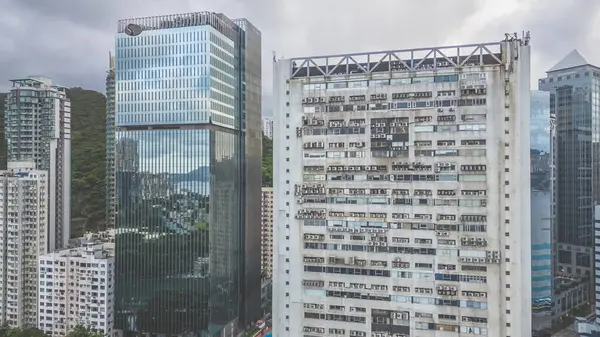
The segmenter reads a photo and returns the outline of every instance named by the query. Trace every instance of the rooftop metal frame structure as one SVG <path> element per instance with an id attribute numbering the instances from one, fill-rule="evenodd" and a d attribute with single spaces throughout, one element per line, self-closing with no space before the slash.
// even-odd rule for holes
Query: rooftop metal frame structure
<path id="1" fill-rule="evenodd" d="M 432 71 L 443 69 L 495 65 L 504 65 L 501 49 L 504 41 L 497 42 L 437 47 L 371 52 L 291 58 L 290 78 L 303 78 L 317 76 L 352 75 L 404 71 Z"/>
<path id="2" fill-rule="evenodd" d="M 30 78 L 12 79 L 8 81 L 12 82 L 13 88 L 28 88 L 49 89 L 66 90 L 68 87 L 46 82 L 38 78 L 32 77 L 28 77 Z M 47 79 L 51 81 L 50 77 L 45 79 Z"/>
<path id="3" fill-rule="evenodd" d="M 200 26 L 210 26 L 234 41 L 238 35 L 237 31 L 240 27 L 233 21 L 221 13 L 203 11 L 199 12 L 175 14 L 156 16 L 131 18 L 119 20 L 117 24 L 117 33 L 124 33 L 126 27 L 130 24 L 134 24 L 140 26 L 143 31 L 177 28 Z M 244 19 L 237 19 L 240 21 Z"/>

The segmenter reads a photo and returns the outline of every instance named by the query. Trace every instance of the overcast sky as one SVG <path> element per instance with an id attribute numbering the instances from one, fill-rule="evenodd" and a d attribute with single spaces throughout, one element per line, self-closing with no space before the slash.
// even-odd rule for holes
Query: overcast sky
<path id="1" fill-rule="evenodd" d="M 498 41 L 504 38 L 504 32 L 531 31 L 532 57 L 532 85 L 548 69 L 575 47 L 592 63 L 600 63 L 600 0 L 410 0 L 168 0 L 0 0 L 0 90 L 7 90 L 9 79 L 32 75 L 46 75 L 65 86 L 79 86 L 104 92 L 105 71 L 108 65 L 108 51 L 114 49 L 114 34 L 117 20 L 121 18 L 201 11 L 223 12 L 231 18 L 246 17 L 263 32 L 263 75 L 264 91 L 267 95 L 271 92 L 272 52 L 285 57 L 410 48 Z"/>

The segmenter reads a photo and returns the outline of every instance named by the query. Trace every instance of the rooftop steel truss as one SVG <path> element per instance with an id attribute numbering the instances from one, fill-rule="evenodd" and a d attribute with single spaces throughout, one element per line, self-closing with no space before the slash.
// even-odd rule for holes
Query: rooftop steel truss
<path id="1" fill-rule="evenodd" d="M 298 78 L 316 76 L 328 76 L 375 73 L 401 71 L 414 71 L 433 70 L 447 68 L 458 68 L 474 66 L 495 65 L 502 65 L 501 47 L 503 42 L 451 46 L 400 50 L 361 53 L 292 58 L 292 65 L 290 70 L 291 78 Z"/>

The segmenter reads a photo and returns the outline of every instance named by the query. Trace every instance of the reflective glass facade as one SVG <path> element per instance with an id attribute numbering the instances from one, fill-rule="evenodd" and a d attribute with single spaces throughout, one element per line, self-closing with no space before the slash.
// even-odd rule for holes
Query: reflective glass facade
<path id="1" fill-rule="evenodd" d="M 553 134 L 551 128 L 549 102 L 549 93 L 532 90 L 531 95 L 530 141 L 531 147 L 531 219 L 532 283 L 532 300 L 533 324 L 535 329 L 538 316 L 550 311 L 552 300 L 552 177 L 552 160 L 551 141 Z M 542 323 L 548 321 L 541 319 Z"/>
<path id="2" fill-rule="evenodd" d="M 594 66 L 584 64 L 564 69 L 554 69 L 546 79 L 540 80 L 540 88 L 550 92 L 550 113 L 556 116 L 556 202 L 556 223 L 558 246 L 557 256 L 560 269 L 567 274 L 585 274 L 591 272 L 593 238 L 594 207 L 600 200 L 600 104 L 598 100 L 600 71 Z"/>
<path id="3" fill-rule="evenodd" d="M 539 81 L 540 89 L 549 92 L 550 121 L 554 121 L 553 156 L 553 214 L 554 218 L 553 231 L 553 269 L 554 273 L 553 286 L 553 321 L 557 322 L 559 317 L 576 308 L 586 310 L 594 295 L 593 279 L 594 267 L 594 208 L 600 201 L 600 69 L 588 63 L 577 51 L 573 51 L 550 70 L 545 78 Z"/>
<path id="4" fill-rule="evenodd" d="M 245 136 L 251 132 L 242 127 L 248 113 L 245 102 L 245 81 L 244 30 L 221 14 L 207 13 L 188 14 L 126 20 L 120 22 L 116 42 L 115 72 L 116 76 L 116 130 L 115 134 L 116 182 L 116 328 L 125 331 L 125 335 L 136 336 L 145 331 L 164 336 L 183 334 L 187 336 L 234 335 L 237 326 L 245 324 L 248 295 L 256 292 L 258 299 L 256 313 L 260 313 L 260 266 L 256 290 L 249 283 L 246 260 L 253 243 L 246 236 L 246 227 L 250 226 L 245 205 L 249 195 L 245 181 L 250 178 L 260 183 L 260 169 L 256 177 L 248 170 L 256 160 L 260 164 L 260 149 L 257 156 L 247 144 L 255 144 Z M 141 34 L 134 36 L 125 35 L 125 28 L 132 23 L 143 27 Z M 260 186 L 256 191 L 256 203 L 260 201 Z M 256 227 L 259 234 L 260 217 L 256 217 Z M 260 257 L 260 237 L 256 249 Z"/>

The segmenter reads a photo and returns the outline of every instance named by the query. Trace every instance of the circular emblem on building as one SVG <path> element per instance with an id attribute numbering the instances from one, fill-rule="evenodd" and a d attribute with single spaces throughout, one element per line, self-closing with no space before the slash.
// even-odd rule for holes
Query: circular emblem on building
<path id="1" fill-rule="evenodd" d="M 130 36 L 135 36 L 139 35 L 142 31 L 143 30 L 141 26 L 136 24 L 128 24 L 125 29 L 124 32 L 126 34 Z"/>

